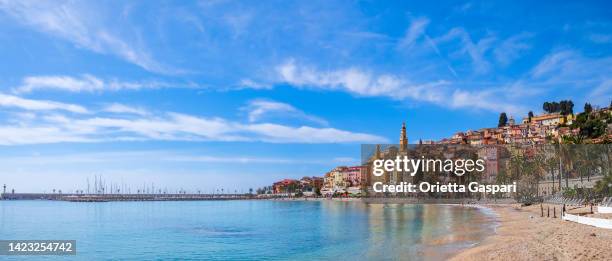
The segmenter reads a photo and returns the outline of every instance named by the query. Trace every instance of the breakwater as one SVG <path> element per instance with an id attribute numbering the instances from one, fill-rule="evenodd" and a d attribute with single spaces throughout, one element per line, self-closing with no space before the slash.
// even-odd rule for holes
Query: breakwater
<path id="1" fill-rule="evenodd" d="M 255 198 L 250 194 L 75 194 L 43 193 L 3 193 L 0 198 L 4 200 L 55 200 L 77 202 L 96 202 L 119 201 L 186 201 L 209 200 L 238 200 Z"/>

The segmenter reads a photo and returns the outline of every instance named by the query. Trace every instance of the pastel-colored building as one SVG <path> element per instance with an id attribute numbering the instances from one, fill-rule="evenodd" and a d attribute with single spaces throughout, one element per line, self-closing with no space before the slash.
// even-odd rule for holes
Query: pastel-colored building
<path id="1" fill-rule="evenodd" d="M 274 183 L 273 186 L 273 193 L 276 194 L 284 194 L 295 193 L 297 189 L 299 186 L 299 182 L 295 180 L 291 179 L 284 179 L 282 180 Z"/>
<path id="2" fill-rule="evenodd" d="M 549 126 L 554 125 L 554 126 L 562 124 L 571 124 L 572 118 L 573 120 L 573 115 L 569 115 L 565 116 L 558 113 L 549 113 L 551 114 L 546 114 L 535 116 L 531 118 L 531 123 L 541 124 L 545 126 Z"/>

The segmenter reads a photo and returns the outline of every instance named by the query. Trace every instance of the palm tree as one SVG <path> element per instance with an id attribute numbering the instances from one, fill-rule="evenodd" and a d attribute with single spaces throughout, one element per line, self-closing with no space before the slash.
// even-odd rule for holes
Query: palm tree
<path id="1" fill-rule="evenodd" d="M 539 183 L 540 181 L 544 176 L 545 171 L 546 167 L 546 158 L 545 151 L 543 148 L 537 147 L 539 148 L 535 148 L 535 153 L 532 159 L 531 168 L 535 176 L 536 180 L 537 193 L 539 194 Z"/>
<path id="2" fill-rule="evenodd" d="M 564 144 L 559 144 L 559 161 L 560 171 L 559 175 L 561 175 L 564 169 L 566 170 L 565 173 L 565 178 L 566 188 L 570 187 L 569 186 L 569 171 L 566 171 L 572 169 L 571 152 L 572 148 L 570 146 L 572 145 Z"/>
<path id="3" fill-rule="evenodd" d="M 542 148 L 544 149 L 544 153 L 545 161 L 544 163 L 547 170 L 551 175 L 552 179 L 552 192 L 554 195 L 555 191 L 555 170 L 556 172 L 558 166 L 558 162 L 555 156 L 557 155 L 556 151 L 557 147 L 553 145 L 546 145 Z"/>

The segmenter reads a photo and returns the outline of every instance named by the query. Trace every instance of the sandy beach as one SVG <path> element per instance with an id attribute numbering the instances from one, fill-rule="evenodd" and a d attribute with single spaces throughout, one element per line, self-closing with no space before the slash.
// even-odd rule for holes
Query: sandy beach
<path id="1" fill-rule="evenodd" d="M 517 205 L 486 205 L 498 213 L 500 224 L 495 234 L 485 239 L 481 244 L 465 250 L 454 256 L 451 260 L 610 260 L 612 256 L 612 230 L 594 227 L 561 220 L 559 216 L 559 205 L 549 205 L 552 212 L 548 218 L 546 211 L 548 205 L 544 205 L 544 217 L 541 217 L 540 204 L 527 207 L 521 207 Z M 553 218 L 552 210 L 554 206 L 557 210 L 557 218 Z M 568 211 L 572 213 L 586 211 L 586 208 Z"/>

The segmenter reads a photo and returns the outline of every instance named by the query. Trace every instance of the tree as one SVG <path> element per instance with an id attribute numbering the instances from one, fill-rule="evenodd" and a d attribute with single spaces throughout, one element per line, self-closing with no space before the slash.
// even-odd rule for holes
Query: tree
<path id="1" fill-rule="evenodd" d="M 545 160 L 545 167 L 550 175 L 552 179 L 553 186 L 552 187 L 552 194 L 555 194 L 556 191 L 555 186 L 555 172 L 558 168 L 559 166 L 559 162 L 556 157 L 557 151 L 557 146 L 545 145 L 544 149 L 546 150 L 545 155 L 546 159 Z M 560 176 L 559 179 L 561 178 Z"/>
<path id="2" fill-rule="evenodd" d="M 591 138 L 595 138 L 603 135 L 606 131 L 607 126 L 606 125 L 603 121 L 599 120 L 588 120 L 580 129 L 580 135 L 586 137 Z"/>
<path id="3" fill-rule="evenodd" d="M 573 114 L 573 107 L 574 105 L 572 101 L 570 100 L 564 100 L 559 103 L 559 110 L 560 114 L 565 115 Z"/>
<path id="4" fill-rule="evenodd" d="M 607 126 L 607 122 L 610 122 L 611 117 L 607 114 L 592 114 L 586 113 L 587 106 L 585 104 L 585 113 L 579 113 L 571 126 L 572 129 L 579 129 L 579 137 L 585 139 L 591 139 L 600 137 L 606 133 Z"/>
<path id="5" fill-rule="evenodd" d="M 612 183 L 612 174 L 610 173 L 609 173 L 605 175 L 603 179 L 599 181 L 597 181 L 594 187 L 594 192 L 602 197 L 608 197 L 612 196 L 612 187 L 608 185 Z"/>
<path id="6" fill-rule="evenodd" d="M 559 112 L 562 115 L 566 115 L 573 114 L 573 109 L 574 103 L 570 100 L 563 100 L 559 102 L 544 102 L 542 107 L 545 112 L 550 113 L 555 113 Z"/>
<path id="7" fill-rule="evenodd" d="M 507 116 L 505 112 L 502 112 L 499 117 L 498 127 L 502 127 L 507 125 L 508 120 Z"/>
<path id="8" fill-rule="evenodd" d="M 585 103 L 584 108 L 584 113 L 590 114 L 592 111 L 592 105 L 589 103 Z"/>
<path id="9" fill-rule="evenodd" d="M 548 113 L 552 113 L 559 112 L 561 108 L 561 104 L 557 102 L 544 102 L 543 106 L 543 110 Z"/>
<path id="10" fill-rule="evenodd" d="M 531 122 L 533 117 L 534 117 L 534 115 L 533 111 L 529 111 L 528 116 L 528 122 Z"/>

